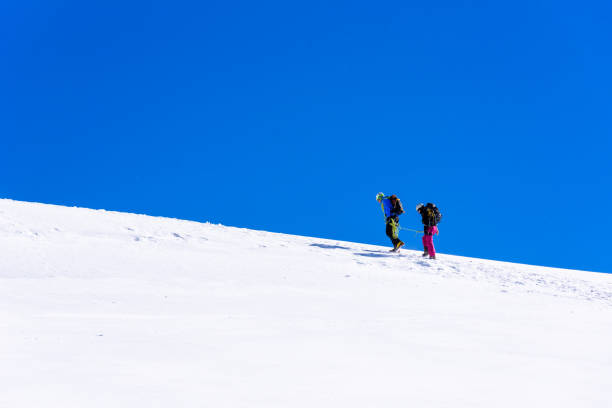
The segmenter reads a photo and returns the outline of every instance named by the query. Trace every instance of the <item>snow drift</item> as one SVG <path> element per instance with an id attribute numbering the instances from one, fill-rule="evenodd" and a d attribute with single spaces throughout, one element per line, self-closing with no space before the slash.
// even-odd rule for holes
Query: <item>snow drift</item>
<path id="1" fill-rule="evenodd" d="M 423 260 L 417 252 L 403 250 L 399 256 L 377 246 L 272 233 L 139 215 L 0 200 L 0 407 L 472 407 L 608 407 L 612 398 L 612 275 L 520 265 L 439 254 L 438 261 Z"/>

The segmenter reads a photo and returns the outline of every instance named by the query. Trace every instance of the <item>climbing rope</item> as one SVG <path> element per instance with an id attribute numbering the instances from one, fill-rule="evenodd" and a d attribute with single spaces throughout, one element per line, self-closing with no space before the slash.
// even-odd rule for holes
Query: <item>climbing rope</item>
<path id="1" fill-rule="evenodd" d="M 425 232 L 421 230 L 409 229 L 411 228 L 405 228 L 398 225 L 398 229 L 408 231 L 415 232 L 416 234 L 423 233 Z"/>

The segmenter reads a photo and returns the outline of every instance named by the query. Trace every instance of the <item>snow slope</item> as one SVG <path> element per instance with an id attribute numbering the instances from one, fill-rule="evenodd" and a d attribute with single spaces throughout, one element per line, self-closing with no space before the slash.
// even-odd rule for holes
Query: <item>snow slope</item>
<path id="1" fill-rule="evenodd" d="M 417 252 L 405 251 L 399 256 L 377 246 L 279 234 L 139 215 L 0 200 L 0 407 L 488 407 L 610 407 L 612 403 L 612 275 L 513 264 L 439 254 L 438 261 L 423 260 Z"/>

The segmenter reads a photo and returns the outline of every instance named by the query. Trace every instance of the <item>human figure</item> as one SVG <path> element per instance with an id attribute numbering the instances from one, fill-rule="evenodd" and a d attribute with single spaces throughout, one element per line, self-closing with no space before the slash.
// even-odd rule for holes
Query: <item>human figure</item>
<path id="1" fill-rule="evenodd" d="M 422 239 L 424 250 L 423 257 L 429 256 L 429 259 L 436 259 L 436 254 L 433 242 L 433 235 L 439 233 L 437 226 L 441 218 L 441 214 L 438 208 L 432 203 L 427 203 L 427 206 L 421 203 L 416 206 L 416 211 L 421 214 L 424 227 L 424 235 Z"/>
<path id="2" fill-rule="evenodd" d="M 404 211 L 402 207 L 401 202 L 396 195 L 386 196 L 382 192 L 377 194 L 376 199 L 381 205 L 386 221 L 386 235 L 390 238 L 394 248 L 390 251 L 397 252 L 405 243 L 399 239 L 399 217 Z"/>

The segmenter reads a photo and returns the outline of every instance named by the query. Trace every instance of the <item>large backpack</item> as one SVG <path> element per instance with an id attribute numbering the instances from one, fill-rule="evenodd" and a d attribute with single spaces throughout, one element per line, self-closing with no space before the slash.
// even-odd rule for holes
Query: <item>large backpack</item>
<path id="1" fill-rule="evenodd" d="M 403 214 L 404 212 L 402 204 L 399 198 L 395 195 L 391 195 L 389 198 L 391 202 L 393 207 L 393 211 L 398 215 Z"/>
<path id="2" fill-rule="evenodd" d="M 425 207 L 425 211 L 426 217 L 428 221 L 429 226 L 433 226 L 437 225 L 440 221 L 442 217 L 442 216 L 439 210 L 435 204 L 431 203 L 427 203 Z"/>

